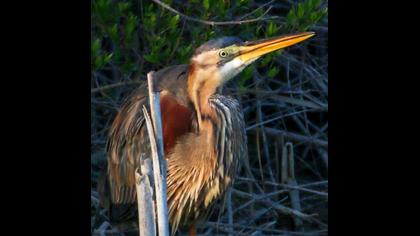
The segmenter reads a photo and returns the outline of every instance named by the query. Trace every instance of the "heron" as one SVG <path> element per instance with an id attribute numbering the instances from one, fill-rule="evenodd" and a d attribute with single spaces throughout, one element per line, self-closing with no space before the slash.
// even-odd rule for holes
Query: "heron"
<path id="1" fill-rule="evenodd" d="M 190 235 L 196 235 L 196 224 L 208 215 L 217 200 L 223 197 L 227 190 L 233 183 L 238 168 L 242 159 L 247 157 L 247 142 L 244 119 L 240 104 L 237 100 L 223 92 L 223 86 L 256 60 L 266 54 L 301 42 L 314 36 L 315 32 L 302 32 L 254 41 L 243 41 L 237 37 L 228 36 L 210 40 L 195 50 L 188 64 L 171 66 L 156 71 L 155 78 L 160 96 L 160 102 L 165 158 L 167 162 L 167 192 L 168 216 L 171 228 L 171 234 L 174 235 L 181 226 L 187 228 Z M 143 84 L 136 89 L 123 103 L 116 115 L 110 128 L 107 145 L 107 172 L 102 199 L 107 195 L 110 199 L 109 209 L 111 221 L 121 222 L 135 215 L 136 205 L 135 171 L 140 165 L 139 156 L 150 155 L 150 145 L 142 109 L 143 105 L 149 109 L 147 84 Z"/>

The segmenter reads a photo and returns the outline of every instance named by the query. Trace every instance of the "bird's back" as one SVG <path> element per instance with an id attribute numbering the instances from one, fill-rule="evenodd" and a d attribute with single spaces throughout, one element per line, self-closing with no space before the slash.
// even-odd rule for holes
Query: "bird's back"
<path id="1" fill-rule="evenodd" d="M 110 127 L 107 145 L 107 167 L 102 176 L 98 185 L 98 191 L 101 197 L 101 203 L 105 208 L 109 209 L 110 220 L 117 223 L 132 220 L 137 216 L 135 212 L 136 208 L 136 200 L 134 171 L 139 165 L 139 158 L 143 153 L 147 155 L 150 153 L 150 146 L 142 110 L 143 105 L 149 110 L 149 105 L 147 84 L 145 83 L 133 91 L 130 95 L 125 98 Z M 159 90 L 169 92 L 178 104 L 188 107 L 190 103 L 186 94 L 186 80 L 188 73 L 188 65 L 175 65 L 156 71 L 155 76 Z M 166 114 L 166 108 L 161 111 Z"/>

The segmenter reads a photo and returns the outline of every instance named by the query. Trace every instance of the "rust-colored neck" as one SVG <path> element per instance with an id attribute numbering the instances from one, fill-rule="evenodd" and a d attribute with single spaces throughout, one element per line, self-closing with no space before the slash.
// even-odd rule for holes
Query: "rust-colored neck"
<path id="1" fill-rule="evenodd" d="M 219 74 L 216 68 L 203 68 L 198 65 L 191 63 L 188 76 L 187 88 L 189 96 L 194 105 L 200 130 L 204 128 L 203 124 L 208 116 L 213 117 L 214 113 L 209 104 L 208 100 L 210 96 L 216 93 L 220 85 L 218 76 Z"/>

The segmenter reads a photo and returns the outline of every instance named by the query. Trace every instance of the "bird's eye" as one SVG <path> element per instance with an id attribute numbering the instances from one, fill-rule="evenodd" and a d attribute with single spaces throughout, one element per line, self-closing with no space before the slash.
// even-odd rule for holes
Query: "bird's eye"
<path id="1" fill-rule="evenodd" d="M 227 57 L 228 55 L 228 53 L 227 52 L 222 50 L 222 51 L 219 52 L 219 56 L 223 58 Z"/>

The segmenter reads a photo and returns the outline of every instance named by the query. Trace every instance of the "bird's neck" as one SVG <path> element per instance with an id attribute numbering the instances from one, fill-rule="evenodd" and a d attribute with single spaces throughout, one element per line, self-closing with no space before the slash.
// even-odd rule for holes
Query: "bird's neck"
<path id="1" fill-rule="evenodd" d="M 209 118 L 213 118 L 215 114 L 212 108 L 209 103 L 209 98 L 213 95 L 221 91 L 220 80 L 216 77 L 219 74 L 215 73 L 203 73 L 202 70 L 192 67 L 188 76 L 188 90 L 189 96 L 191 100 L 194 105 L 197 116 L 197 119 L 200 131 L 204 129 L 208 130 L 207 126 L 212 124 L 205 125 L 209 122 Z"/>

